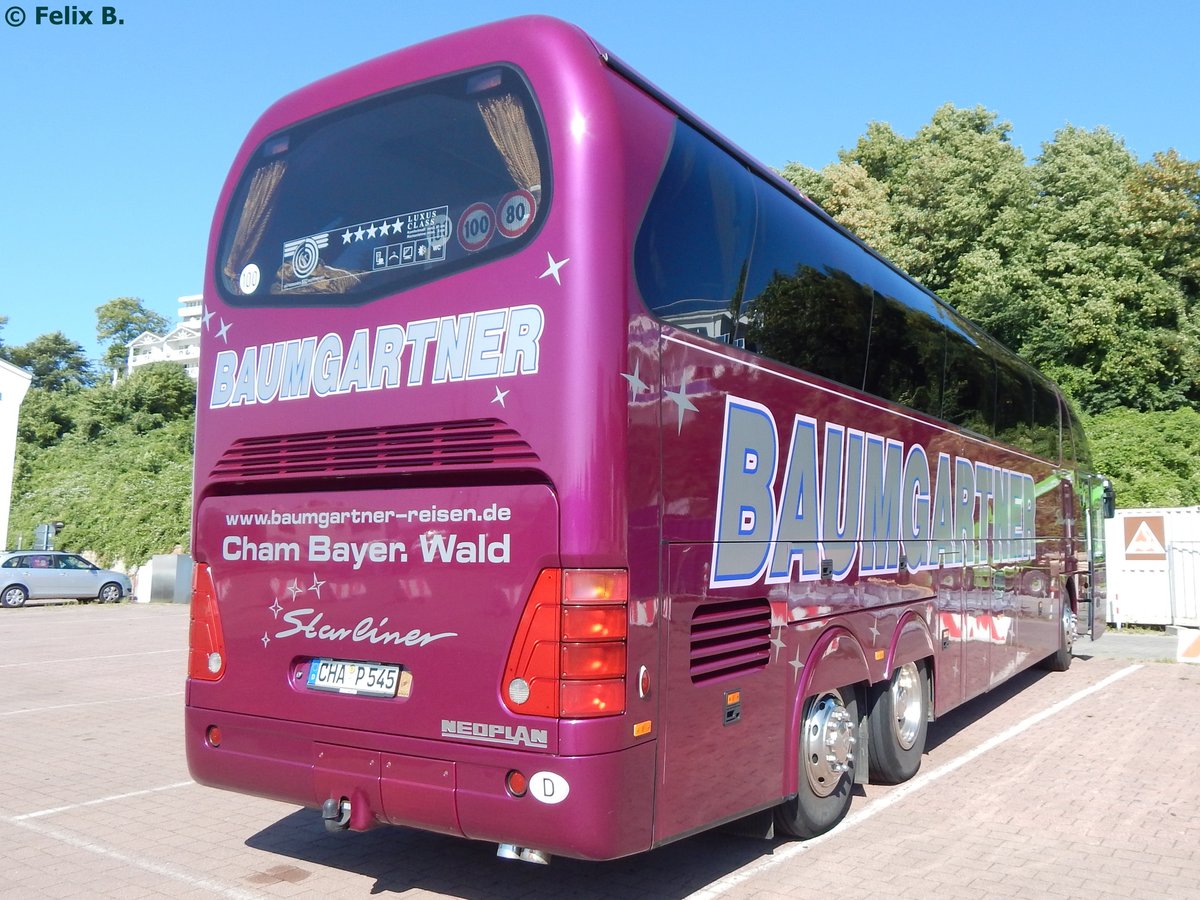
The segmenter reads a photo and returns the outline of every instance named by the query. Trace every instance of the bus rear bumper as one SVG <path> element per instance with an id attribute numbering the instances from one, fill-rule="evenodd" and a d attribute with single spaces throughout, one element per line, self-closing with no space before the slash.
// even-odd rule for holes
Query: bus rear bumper
<path id="1" fill-rule="evenodd" d="M 186 709 L 186 742 L 189 771 L 198 783 L 318 809 L 329 799 L 350 801 L 349 828 L 361 831 L 383 822 L 468 838 L 527 847 L 553 854 L 585 859 L 611 859 L 650 849 L 652 842 L 655 746 L 651 741 L 611 753 L 578 757 L 561 757 L 508 749 L 417 740 L 192 708 Z M 513 796 L 507 785 L 508 774 L 515 770 L 524 775 L 529 789 L 521 796 Z M 209 737 L 211 726 L 220 727 L 219 747 Z"/>

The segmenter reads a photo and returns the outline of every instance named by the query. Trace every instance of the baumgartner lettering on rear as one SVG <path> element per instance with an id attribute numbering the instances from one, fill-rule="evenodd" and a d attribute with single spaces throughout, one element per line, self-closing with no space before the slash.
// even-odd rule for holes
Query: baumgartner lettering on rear
<path id="1" fill-rule="evenodd" d="M 240 351 L 222 350 L 216 353 L 209 406 L 214 409 L 289 400 L 452 382 L 535 374 L 539 365 L 540 340 L 544 327 L 544 313 L 538 305 L 525 305 L 463 314 L 356 330 L 347 342 L 336 332 L 247 347 Z"/>

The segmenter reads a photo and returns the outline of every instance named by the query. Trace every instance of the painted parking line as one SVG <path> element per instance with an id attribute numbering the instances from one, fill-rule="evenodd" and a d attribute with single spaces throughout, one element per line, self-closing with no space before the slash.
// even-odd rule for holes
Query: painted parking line
<path id="1" fill-rule="evenodd" d="M 194 781 L 188 780 L 158 787 L 129 792 L 38 811 L 10 817 L 6 820 L 14 824 L 29 820 L 58 814 L 84 808 L 177 789 L 194 785 Z"/>
<path id="2" fill-rule="evenodd" d="M 685 900 L 710 900 L 721 896 L 759 875 L 816 847 L 871 819 L 880 813 L 1044 721 L 1144 667 L 1136 664 L 1127 667 L 1027 718 L 996 735 L 960 756 L 933 770 L 921 773 L 909 781 L 870 803 L 861 810 L 850 814 L 836 827 L 823 835 L 801 842 L 792 843 L 774 852 L 772 856 L 715 881 L 706 888 L 689 895 Z"/>
<path id="3" fill-rule="evenodd" d="M 183 696 L 184 691 L 173 691 L 164 693 L 134 697 L 128 697 L 91 701 L 83 701 L 75 703 L 29 708 L 0 712 L 0 717 L 4 717 L 100 705 L 123 703 L 140 702 L 170 697 L 176 697 Z"/>
<path id="4" fill-rule="evenodd" d="M 173 881 L 192 889 L 234 900 L 258 900 L 262 895 L 218 882 L 182 868 L 145 857 L 108 847 L 60 828 L 39 821 L 6 819 L 8 823 L 54 841 L 89 853 L 118 861 L 122 863 Z"/>
<path id="5" fill-rule="evenodd" d="M 25 662 L 0 664 L 0 669 L 7 669 L 25 667 L 42 667 L 50 665 L 107 660 L 176 653 L 187 653 L 187 648 L 173 648 L 172 649 L 141 651 L 133 653 L 114 654 L 88 657 L 75 657 L 51 660 L 38 660 Z"/>
<path id="6" fill-rule="evenodd" d="M 218 882 L 183 868 L 107 846 L 64 829 L 36 820 L 81 809 L 184 788 L 196 784 L 189 780 L 137 791 L 128 792 L 5 818 L 0 821 L 35 833 L 45 838 L 90 853 L 119 861 L 125 864 L 210 894 L 242 900 L 257 898 L 262 895 Z"/>

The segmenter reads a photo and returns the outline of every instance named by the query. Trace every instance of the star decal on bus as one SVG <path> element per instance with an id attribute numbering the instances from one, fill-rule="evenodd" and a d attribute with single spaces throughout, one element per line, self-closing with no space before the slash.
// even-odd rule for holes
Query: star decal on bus
<path id="1" fill-rule="evenodd" d="M 307 590 L 316 593 L 318 601 L 320 599 L 320 589 L 326 582 L 318 579 L 318 578 L 315 572 L 313 575 L 313 583 Z"/>
<path id="2" fill-rule="evenodd" d="M 273 604 L 269 608 L 272 612 L 277 620 L 279 615 L 283 608 L 280 603 L 278 598 L 274 598 Z"/>
<path id="3" fill-rule="evenodd" d="M 777 634 L 773 637 L 770 642 L 773 647 L 772 654 L 773 652 L 772 663 L 777 662 L 781 651 L 787 648 L 786 642 L 782 638 L 783 626 L 779 626 Z"/>
<path id="4" fill-rule="evenodd" d="M 215 311 L 208 309 L 206 305 L 203 308 L 202 322 L 206 331 L 210 330 L 210 321 L 215 314 Z"/>
<path id="5" fill-rule="evenodd" d="M 798 679 L 801 672 L 805 666 L 805 663 L 800 660 L 800 647 L 797 647 L 795 657 L 789 661 L 789 665 L 794 669 L 794 679 Z"/>
<path id="6" fill-rule="evenodd" d="M 687 380 L 685 376 L 681 383 L 678 391 L 665 391 L 668 400 L 677 406 L 677 435 L 681 432 L 685 411 L 698 411 L 687 395 Z"/>
<path id="7" fill-rule="evenodd" d="M 629 383 L 631 391 L 631 399 L 635 399 L 638 394 L 644 391 L 649 391 L 649 387 L 640 377 L 640 359 L 635 364 L 634 372 L 632 374 L 626 373 L 620 373 L 623 378 Z"/>
<path id="8" fill-rule="evenodd" d="M 563 266 L 570 261 L 570 258 L 565 258 L 557 262 L 549 252 L 547 253 L 548 267 L 539 277 L 539 280 L 551 275 L 557 283 L 561 286 L 561 281 L 559 271 Z"/>
<path id="9" fill-rule="evenodd" d="M 496 393 L 495 396 L 489 403 L 499 403 L 502 407 L 506 407 L 505 399 L 510 392 L 511 394 L 511 389 L 502 391 L 497 385 L 495 389 Z"/>
<path id="10" fill-rule="evenodd" d="M 220 320 L 221 325 L 215 337 L 221 338 L 228 345 L 228 333 L 233 323 L 226 323 L 222 317 Z"/>
<path id="11" fill-rule="evenodd" d="M 297 595 L 304 592 L 304 588 L 299 585 L 298 580 L 295 577 L 286 589 L 291 595 L 290 601 L 294 603 Z"/>
<path id="12" fill-rule="evenodd" d="M 874 621 L 869 629 L 869 632 L 872 636 L 872 646 L 876 646 L 875 645 L 880 635 L 880 632 Z"/>
<path id="13" fill-rule="evenodd" d="M 270 642 L 270 638 L 265 630 L 261 640 L 265 649 Z"/>

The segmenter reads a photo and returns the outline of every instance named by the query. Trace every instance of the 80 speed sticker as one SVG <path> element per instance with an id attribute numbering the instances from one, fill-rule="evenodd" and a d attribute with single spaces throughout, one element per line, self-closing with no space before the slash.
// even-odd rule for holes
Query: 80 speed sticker
<path id="1" fill-rule="evenodd" d="M 533 222 L 536 210 L 536 204 L 533 196 L 530 192 L 523 190 L 518 190 L 510 193 L 503 198 L 497 208 L 497 221 L 496 226 L 502 235 L 508 238 L 516 238 L 525 232 Z"/>
<path id="2" fill-rule="evenodd" d="M 496 219 L 494 211 L 487 203 L 477 202 L 468 207 L 462 214 L 457 225 L 457 234 L 459 242 L 465 250 L 472 252 L 477 251 L 486 246 L 493 236 L 496 226 Z"/>

